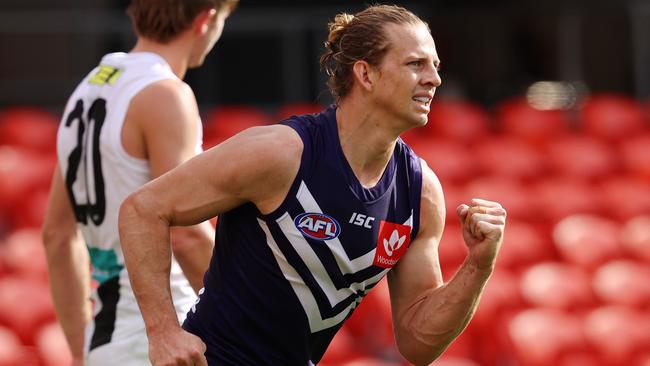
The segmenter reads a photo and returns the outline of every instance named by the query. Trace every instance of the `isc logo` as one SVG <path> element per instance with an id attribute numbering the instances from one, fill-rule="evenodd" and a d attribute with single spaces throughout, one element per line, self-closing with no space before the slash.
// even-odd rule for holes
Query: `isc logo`
<path id="1" fill-rule="evenodd" d="M 303 213 L 295 218 L 294 222 L 297 228 L 306 236 L 317 240 L 330 240 L 336 238 L 340 233 L 340 226 L 334 218 L 328 215 L 320 213 Z"/>

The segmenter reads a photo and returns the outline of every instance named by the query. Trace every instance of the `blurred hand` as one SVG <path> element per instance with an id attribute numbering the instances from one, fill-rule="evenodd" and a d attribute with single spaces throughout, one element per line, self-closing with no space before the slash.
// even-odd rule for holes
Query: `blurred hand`
<path id="1" fill-rule="evenodd" d="M 183 330 L 180 326 L 173 331 L 162 331 L 154 335 L 149 335 L 149 355 L 152 365 L 157 366 L 208 366 L 207 361 L 204 355 L 206 347 L 200 338 Z"/>
<path id="2" fill-rule="evenodd" d="M 469 254 L 474 262 L 479 268 L 486 269 L 493 266 L 502 243 L 506 218 L 506 211 L 499 203 L 480 199 L 472 199 L 470 205 L 463 204 L 457 207 L 457 213 L 461 221 L 463 237 L 465 243 L 469 249 Z"/>

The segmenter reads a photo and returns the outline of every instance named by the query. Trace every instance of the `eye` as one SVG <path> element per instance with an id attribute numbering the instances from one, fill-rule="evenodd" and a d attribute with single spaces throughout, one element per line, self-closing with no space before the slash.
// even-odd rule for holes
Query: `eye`
<path id="1" fill-rule="evenodd" d="M 420 60 L 414 60 L 416 61 L 412 61 L 407 64 L 413 66 L 414 66 L 418 67 L 422 65 L 422 61 Z"/>

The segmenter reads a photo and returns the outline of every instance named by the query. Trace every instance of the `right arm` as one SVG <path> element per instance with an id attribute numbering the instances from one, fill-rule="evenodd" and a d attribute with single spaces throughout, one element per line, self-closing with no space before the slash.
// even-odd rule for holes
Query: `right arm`
<path id="1" fill-rule="evenodd" d="M 191 225 L 201 222 L 247 202 L 253 202 L 261 212 L 267 213 L 277 208 L 287 194 L 299 167 L 303 144 L 296 132 L 288 126 L 273 126 L 252 128 L 201 154 L 140 188 L 125 200 L 121 207 L 119 221 L 121 241 L 130 279 L 144 319 L 150 344 L 150 356 L 153 364 L 173 363 L 175 359 L 200 361 L 205 347 L 199 339 L 183 331 L 179 324 L 172 305 L 169 287 L 170 247 L 169 228 L 173 225 Z"/>
<path id="2" fill-rule="evenodd" d="M 42 238 L 45 248 L 48 266 L 50 286 L 57 317 L 61 325 L 75 362 L 82 365 L 84 347 L 85 327 L 91 316 L 89 260 L 87 249 L 79 232 L 75 216 L 58 165 L 53 175 L 48 206 L 42 230 Z"/>

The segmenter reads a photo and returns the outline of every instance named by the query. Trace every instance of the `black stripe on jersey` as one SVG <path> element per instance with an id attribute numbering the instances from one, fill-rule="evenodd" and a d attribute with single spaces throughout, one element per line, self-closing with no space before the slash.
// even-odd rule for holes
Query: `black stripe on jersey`
<path id="1" fill-rule="evenodd" d="M 119 276 L 110 279 L 100 285 L 97 291 L 101 304 L 101 309 L 95 318 L 95 328 L 91 339 L 90 348 L 88 349 L 92 350 L 111 341 L 115 326 L 116 314 L 116 306 L 119 300 Z"/>
<path id="2" fill-rule="evenodd" d="M 300 257 L 275 221 L 267 224 L 274 239 L 290 265 L 295 269 L 310 290 L 316 302 L 323 319 L 332 317 L 336 315 L 342 310 L 358 298 L 357 294 L 353 293 L 344 299 L 339 303 L 332 307 L 325 293 L 318 283 L 305 263 Z"/>

